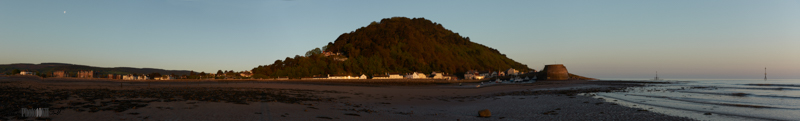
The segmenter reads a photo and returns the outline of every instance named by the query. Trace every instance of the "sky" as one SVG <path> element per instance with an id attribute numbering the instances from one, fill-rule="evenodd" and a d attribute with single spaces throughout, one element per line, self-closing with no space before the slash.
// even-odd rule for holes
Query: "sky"
<path id="1" fill-rule="evenodd" d="M 297 55 L 302 55 L 307 51 L 334 41 L 339 35 L 353 31 L 374 21 L 392 17 L 424 18 L 441 24 L 448 29 L 470 38 L 474 42 L 497 49 L 509 57 L 538 71 L 548 64 L 564 64 L 571 73 L 596 78 L 627 78 L 642 79 L 653 78 L 657 70 L 660 78 L 669 79 L 691 78 L 704 79 L 762 79 L 765 66 L 770 78 L 800 79 L 800 0 L 770 0 L 766 1 L 746 0 L 553 0 L 407 0 L 398 1 L 346 0 L 243 0 L 232 1 L 214 0 L 137 0 L 133 1 L 99 0 L 52 1 L 44 0 L 0 0 L 0 64 L 57 62 L 104 67 L 127 67 L 214 72 L 224 70 L 242 71 Z"/>

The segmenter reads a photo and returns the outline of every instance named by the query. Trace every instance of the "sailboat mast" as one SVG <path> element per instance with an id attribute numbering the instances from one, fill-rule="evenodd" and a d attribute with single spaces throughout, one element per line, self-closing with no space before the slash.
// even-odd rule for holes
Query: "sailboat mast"
<path id="1" fill-rule="evenodd" d="M 659 80 L 658 75 L 656 70 L 656 75 L 654 79 L 655 80 Z"/>

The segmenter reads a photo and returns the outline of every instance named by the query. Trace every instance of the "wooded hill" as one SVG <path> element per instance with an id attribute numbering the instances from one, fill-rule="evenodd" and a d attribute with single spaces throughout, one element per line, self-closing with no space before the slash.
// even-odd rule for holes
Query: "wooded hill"
<path id="1" fill-rule="evenodd" d="M 525 72 L 532 70 L 528 67 L 507 57 L 495 49 L 470 41 L 470 37 L 464 37 L 443 27 L 443 25 L 423 18 L 394 17 L 383 19 L 379 22 L 373 22 L 352 32 L 340 35 L 334 42 L 307 52 L 304 56 L 297 55 L 292 58 L 288 57 L 283 60 L 276 60 L 273 64 L 258 66 L 252 70 L 256 78 L 265 78 L 286 77 L 295 78 L 321 76 L 329 74 L 334 75 L 356 75 L 365 74 L 369 76 L 375 74 L 420 72 L 428 74 L 434 71 L 441 72 L 463 76 L 463 73 L 469 70 L 490 71 L 505 71 L 510 68 Z"/>
<path id="2" fill-rule="evenodd" d="M 18 64 L 14 64 L 0 65 L 0 71 L 4 74 L 14 74 L 10 73 L 15 69 L 20 70 L 24 70 L 37 72 L 37 74 L 51 74 L 55 71 L 65 71 L 71 75 L 75 75 L 78 71 L 85 70 L 85 71 L 92 70 L 98 74 L 94 76 L 104 76 L 108 74 L 145 74 L 158 73 L 163 74 L 188 75 L 193 71 L 181 70 L 168 70 L 149 68 L 142 68 L 120 67 L 107 68 L 101 67 L 95 67 L 83 65 L 79 65 L 62 63 L 49 63 L 33 64 L 22 63 Z"/>

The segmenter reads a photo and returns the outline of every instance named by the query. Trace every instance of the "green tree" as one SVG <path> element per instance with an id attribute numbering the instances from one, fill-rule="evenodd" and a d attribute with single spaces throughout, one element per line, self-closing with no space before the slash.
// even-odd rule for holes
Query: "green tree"
<path id="1" fill-rule="evenodd" d="M 11 73 L 13 74 L 11 75 L 14 75 L 20 74 L 21 71 L 18 69 L 14 69 L 14 71 L 13 69 Z"/>
<path id="2" fill-rule="evenodd" d="M 232 77 L 236 76 L 236 73 L 231 70 L 229 70 L 225 72 L 225 75 L 228 77 Z"/>
<path id="3" fill-rule="evenodd" d="M 162 74 L 155 72 L 150 74 L 149 75 L 149 76 L 154 77 L 161 77 L 162 75 Z"/>
<path id="4" fill-rule="evenodd" d="M 331 42 L 329 42 L 329 43 L 322 47 L 322 51 L 327 51 L 329 47 L 330 46 L 334 44 Z"/>
<path id="5" fill-rule="evenodd" d="M 310 57 L 314 55 L 317 55 L 322 53 L 322 50 L 320 48 L 317 48 L 310 50 L 306 52 L 305 57 Z"/>

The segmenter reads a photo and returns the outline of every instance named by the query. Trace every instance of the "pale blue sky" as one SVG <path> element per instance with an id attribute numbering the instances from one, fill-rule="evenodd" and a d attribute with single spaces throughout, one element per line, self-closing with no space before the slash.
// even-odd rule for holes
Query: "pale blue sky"
<path id="1" fill-rule="evenodd" d="M 446 28 L 470 38 L 475 42 L 495 48 L 515 60 L 538 70 L 545 64 L 564 63 L 572 73 L 599 78 L 651 78 L 657 70 L 662 78 L 763 78 L 763 68 L 767 67 L 771 78 L 800 78 L 800 0 L 670 0 L 659 1 L 643 0 L 558 0 L 468 1 L 462 0 L 434 1 L 422 0 L 418 1 L 316 0 L 253 0 L 231 1 L 183 0 L 147 0 L 125 1 L 96 0 L 64 1 L 29 0 L 0 0 L 0 64 L 58 62 L 107 67 L 141 67 L 212 72 L 219 70 L 249 70 L 256 66 L 270 64 L 275 60 L 302 54 L 309 50 L 335 40 L 340 34 L 350 32 L 374 21 L 395 16 L 422 17 L 441 24 Z"/>

